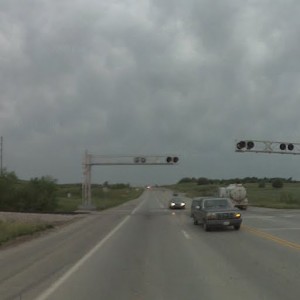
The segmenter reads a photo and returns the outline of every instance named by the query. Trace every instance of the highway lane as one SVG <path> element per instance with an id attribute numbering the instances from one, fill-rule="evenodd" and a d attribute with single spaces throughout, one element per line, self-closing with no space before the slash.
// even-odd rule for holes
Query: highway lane
<path id="1" fill-rule="evenodd" d="M 244 213 L 244 224 L 240 231 L 228 230 L 215 230 L 211 232 L 204 232 L 201 226 L 195 226 L 189 216 L 189 209 L 182 211 L 170 211 L 167 206 L 171 192 L 152 189 L 145 193 L 131 212 L 126 215 L 88 252 L 75 264 L 67 268 L 63 276 L 53 276 L 52 284 L 42 290 L 36 300 L 53 299 L 140 299 L 146 300 L 159 299 L 236 299 L 295 300 L 300 298 L 300 268 L 299 211 L 281 211 L 252 208 Z"/>
<path id="2" fill-rule="evenodd" d="M 0 299 L 5 300 L 20 299 L 24 300 L 28 299 L 32 300 L 42 290 L 46 288 L 55 280 L 64 273 L 101 240 L 130 213 L 141 201 L 137 199 L 115 208 L 106 211 L 93 213 L 77 221 L 62 228 L 56 229 L 35 239 L 21 244 L 15 247 L 0 250 Z"/>

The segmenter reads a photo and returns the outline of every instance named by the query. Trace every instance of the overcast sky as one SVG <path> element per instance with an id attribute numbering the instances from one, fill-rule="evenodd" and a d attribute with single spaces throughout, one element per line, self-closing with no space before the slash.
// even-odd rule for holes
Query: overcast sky
<path id="1" fill-rule="evenodd" d="M 177 154 L 181 157 L 179 166 L 157 166 L 139 167 L 133 166 L 93 167 L 93 182 L 126 182 L 134 184 L 174 183 L 183 177 L 227 178 L 251 176 L 264 177 L 290 177 L 300 179 L 300 156 L 246 153 L 235 153 L 235 139 L 250 139 L 300 142 L 300 2 L 296 0 L 70 0 L 0 0 L 0 134 L 3 138 L 3 165 L 22 179 L 50 175 L 61 183 L 82 181 L 82 160 L 85 149 L 94 154 L 114 155 L 133 154 Z"/>

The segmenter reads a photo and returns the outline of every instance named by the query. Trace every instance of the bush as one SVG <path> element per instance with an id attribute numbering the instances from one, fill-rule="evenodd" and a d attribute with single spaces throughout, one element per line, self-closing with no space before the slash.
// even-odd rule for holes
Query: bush
<path id="1" fill-rule="evenodd" d="M 40 178 L 36 178 L 32 179 L 19 191 L 18 204 L 18 210 L 25 211 L 39 211 L 43 212 L 56 210 L 57 206 L 57 200 L 55 195 L 56 189 L 56 184 L 55 180 L 50 177 L 42 177 Z"/>
<path id="2" fill-rule="evenodd" d="M 206 185 L 210 184 L 210 181 L 208 179 L 204 177 L 200 177 L 199 179 L 198 177 L 197 184 L 200 185 Z"/>
<path id="3" fill-rule="evenodd" d="M 283 181 L 280 179 L 276 179 L 272 181 L 272 187 L 275 188 L 282 188 L 283 186 Z"/>
<path id="4" fill-rule="evenodd" d="M 260 181 L 262 182 L 259 182 L 258 187 L 261 188 L 265 188 L 266 187 L 266 183 L 264 181 Z"/>
<path id="5" fill-rule="evenodd" d="M 55 180 L 50 177 L 44 177 L 31 179 L 29 182 L 21 182 L 12 171 L 12 173 L 5 172 L 0 178 L 0 209 L 4 211 L 24 211 L 35 212 L 53 211 L 57 206 L 57 199 L 55 194 L 56 190 L 56 184 Z"/>
<path id="6" fill-rule="evenodd" d="M 13 204 L 16 197 L 16 187 L 18 184 L 18 179 L 14 172 L 7 172 L 5 169 L 0 177 L 0 209 L 5 210 L 9 210 L 12 205 Z"/>
<path id="7" fill-rule="evenodd" d="M 178 184 L 189 183 L 194 182 L 194 179 L 193 178 L 185 177 L 181 179 L 178 183 Z"/>

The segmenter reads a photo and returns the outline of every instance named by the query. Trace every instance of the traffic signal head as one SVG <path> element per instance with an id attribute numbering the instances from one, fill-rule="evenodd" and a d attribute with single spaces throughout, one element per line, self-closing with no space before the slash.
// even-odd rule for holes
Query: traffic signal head
<path id="1" fill-rule="evenodd" d="M 142 164 L 146 163 L 147 159 L 146 161 L 146 157 L 134 157 L 134 163 L 138 164 L 139 163 L 144 163 Z"/>
<path id="2" fill-rule="evenodd" d="M 166 162 L 170 164 L 178 163 L 179 159 L 177 156 L 172 157 L 174 156 L 169 156 L 167 157 L 166 158 Z"/>
<path id="3" fill-rule="evenodd" d="M 281 151 L 282 149 L 282 151 L 286 150 L 286 145 L 287 144 L 281 143 L 279 147 Z"/>
<path id="4" fill-rule="evenodd" d="M 279 147 L 281 151 L 285 151 L 287 148 L 289 151 L 293 151 L 294 149 L 294 144 L 290 143 L 289 144 L 281 143 L 279 146 Z"/>
<path id="5" fill-rule="evenodd" d="M 238 142 L 236 146 L 238 150 L 240 150 L 244 148 L 245 148 L 246 144 L 246 142 L 245 141 L 242 141 Z"/>
<path id="6" fill-rule="evenodd" d="M 245 149 L 249 150 L 253 149 L 255 145 L 253 141 L 239 141 L 236 145 L 237 150 L 241 150 Z"/>
<path id="7" fill-rule="evenodd" d="M 252 141 L 248 141 L 247 144 L 247 149 L 249 149 L 249 150 L 253 148 L 254 148 L 254 142 Z"/>

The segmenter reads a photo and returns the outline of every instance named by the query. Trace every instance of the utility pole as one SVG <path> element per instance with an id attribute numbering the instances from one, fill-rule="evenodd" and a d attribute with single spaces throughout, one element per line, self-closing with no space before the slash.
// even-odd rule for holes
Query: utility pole
<path id="1" fill-rule="evenodd" d="M 0 145 L 0 167 L 1 177 L 3 174 L 3 136 L 1 136 Z"/>

